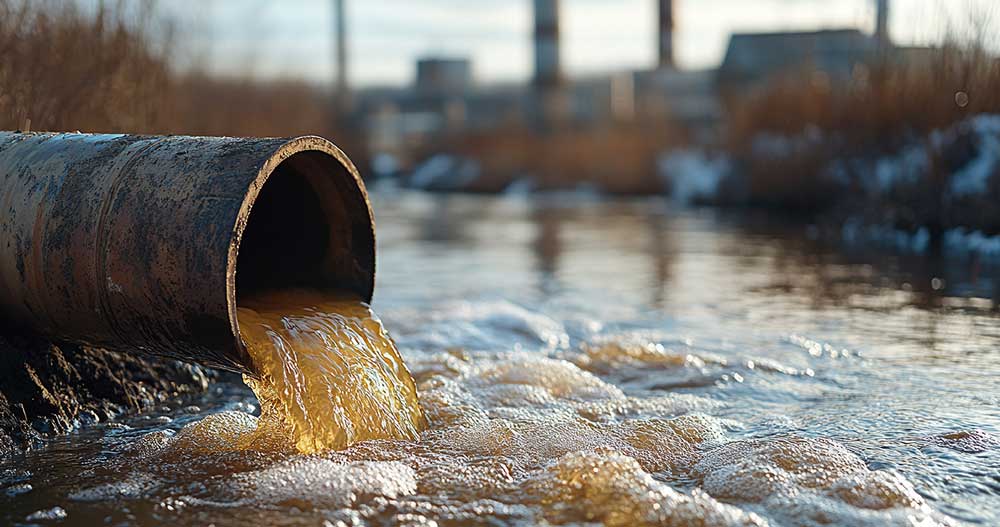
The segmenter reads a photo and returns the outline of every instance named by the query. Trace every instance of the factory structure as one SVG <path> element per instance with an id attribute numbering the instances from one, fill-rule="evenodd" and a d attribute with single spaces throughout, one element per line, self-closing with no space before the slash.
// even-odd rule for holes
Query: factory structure
<path id="1" fill-rule="evenodd" d="M 693 70 L 679 68 L 675 55 L 676 8 L 674 0 L 656 0 L 656 64 L 649 69 L 570 79 L 563 72 L 560 34 L 561 0 L 530 0 L 533 11 L 533 72 L 530 84 L 480 85 L 475 82 L 474 66 L 468 57 L 428 55 L 417 59 L 413 85 L 397 88 L 365 89 L 348 95 L 343 0 L 335 0 L 338 34 L 336 41 L 338 104 L 341 111 L 366 132 L 372 150 L 406 158 L 406 153 L 421 145 L 454 134 L 525 126 L 543 134 L 564 128 L 600 127 L 625 123 L 640 125 L 668 122 L 686 129 L 695 141 L 711 142 L 717 136 L 723 117 L 722 95 L 749 93 L 777 75 L 805 67 L 816 69 L 834 82 L 849 78 L 861 67 L 897 52 L 889 37 L 889 0 L 874 0 L 876 28 L 872 35 L 853 28 L 798 32 L 732 34 L 722 65 L 715 69 Z"/>

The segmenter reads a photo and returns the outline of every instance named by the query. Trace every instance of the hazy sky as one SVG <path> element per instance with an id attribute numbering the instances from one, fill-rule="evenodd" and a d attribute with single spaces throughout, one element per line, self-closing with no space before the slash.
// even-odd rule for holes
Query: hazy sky
<path id="1" fill-rule="evenodd" d="M 354 84 L 400 84 L 412 81 L 414 58 L 428 53 L 471 57 L 477 82 L 520 81 L 531 75 L 531 0 L 346 0 L 349 23 L 350 77 Z M 233 74 L 250 73 L 258 77 L 292 76 L 325 83 L 332 77 L 332 0 L 204 0 L 197 2 L 173 0 L 160 3 L 165 12 L 179 22 L 190 56 L 214 71 Z M 677 56 L 682 67 L 701 68 L 719 64 L 731 32 L 856 27 L 869 32 L 874 26 L 874 0 L 675 0 L 677 12 Z M 655 60 L 655 0 L 562 0 L 563 62 L 570 77 L 599 72 L 650 67 Z M 896 41 L 904 44 L 938 42 L 950 27 L 966 33 L 971 25 L 986 21 L 994 30 L 998 0 L 892 0 L 891 29 Z"/>

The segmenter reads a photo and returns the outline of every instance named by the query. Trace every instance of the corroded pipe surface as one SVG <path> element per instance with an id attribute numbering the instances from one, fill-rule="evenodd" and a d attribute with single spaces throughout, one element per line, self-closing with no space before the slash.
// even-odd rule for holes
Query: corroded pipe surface
<path id="1" fill-rule="evenodd" d="M 261 139 L 160 136 L 0 133 L 0 319 L 56 339 L 130 352 L 135 350 L 243 372 L 254 370 L 239 334 L 236 313 L 237 296 L 260 290 L 296 286 L 353 291 L 369 301 L 374 287 L 374 225 L 366 191 L 353 164 L 335 145 L 321 138 Z"/>

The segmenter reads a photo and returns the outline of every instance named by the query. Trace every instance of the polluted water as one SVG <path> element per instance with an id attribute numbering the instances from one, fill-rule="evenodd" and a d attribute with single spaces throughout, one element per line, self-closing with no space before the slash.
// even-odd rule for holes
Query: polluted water
<path id="1" fill-rule="evenodd" d="M 136 416 L 86 426 L 0 465 L 0 524 L 70 525 L 489 526 L 831 526 L 995 525 L 1000 520 L 996 461 L 1000 443 L 996 383 L 1000 344 L 996 312 L 975 297 L 939 290 L 941 309 L 926 308 L 927 295 L 901 286 L 916 280 L 845 260 L 832 253 L 803 253 L 792 234 L 739 230 L 702 212 L 669 215 L 649 202 L 559 204 L 557 209 L 505 200 L 450 197 L 445 201 L 403 196 L 381 207 L 378 314 L 356 299 L 291 290 L 239 299 L 239 325 L 257 374 L 246 379 L 219 379 L 199 397 L 178 397 Z M 938 340 L 925 338 L 933 324 Z M 956 271 L 947 283 L 962 284 Z"/>
<path id="2" fill-rule="evenodd" d="M 291 290 L 259 295 L 240 303 L 238 318 L 241 336 L 253 362 L 256 375 L 245 375 L 244 380 L 257 396 L 261 411 L 257 431 L 243 446 L 291 444 L 302 454 L 344 448 L 360 441 L 375 439 L 398 439 L 415 440 L 425 425 L 413 380 L 393 342 L 368 305 L 349 295 L 332 295 L 306 290 Z"/>

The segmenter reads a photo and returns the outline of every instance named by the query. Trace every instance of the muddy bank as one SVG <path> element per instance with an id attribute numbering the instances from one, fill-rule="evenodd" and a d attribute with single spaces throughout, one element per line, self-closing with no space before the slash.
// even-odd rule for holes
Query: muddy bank
<path id="1" fill-rule="evenodd" d="M 65 433 L 80 425 L 113 419 L 123 414 L 132 413 L 169 399 L 203 392 L 221 373 L 177 361 L 140 358 L 93 348 L 53 343 L 37 337 L 6 333 L 0 335 L 0 353 L 7 365 L 0 369 L 0 460 L 38 445 L 47 438 Z"/>

